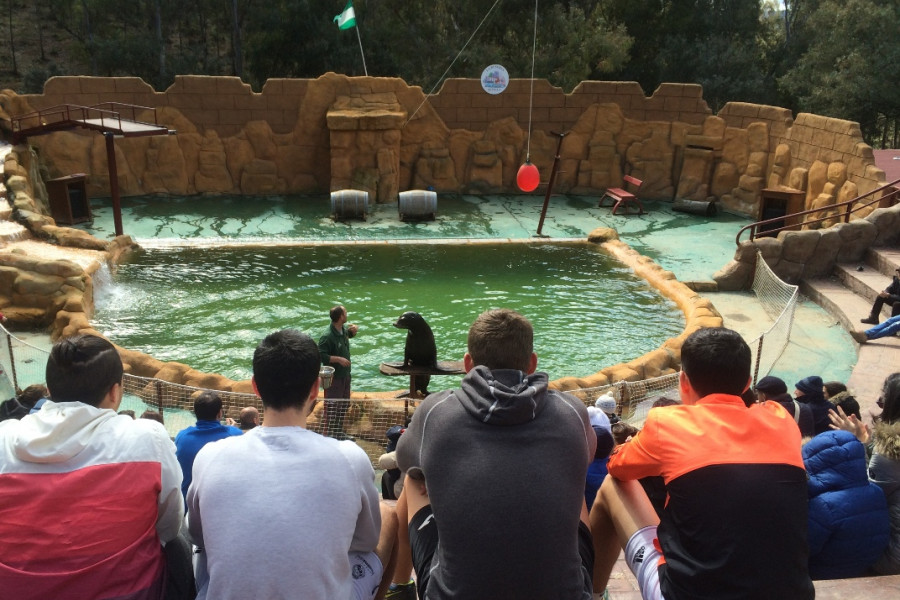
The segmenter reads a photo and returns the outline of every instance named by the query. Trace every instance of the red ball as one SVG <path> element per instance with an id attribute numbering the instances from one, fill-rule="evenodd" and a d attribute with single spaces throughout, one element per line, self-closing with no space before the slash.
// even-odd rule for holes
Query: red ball
<path id="1" fill-rule="evenodd" d="M 526 161 L 519 169 L 517 175 L 517 186 L 524 192 L 529 192 L 533 191 L 538 187 L 540 180 L 540 176 L 537 167 L 530 162 Z"/>

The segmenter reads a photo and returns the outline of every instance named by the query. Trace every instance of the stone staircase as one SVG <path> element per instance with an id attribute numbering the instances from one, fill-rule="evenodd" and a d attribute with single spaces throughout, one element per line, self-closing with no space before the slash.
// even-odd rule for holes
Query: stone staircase
<path id="1" fill-rule="evenodd" d="M 847 331 L 862 331 L 872 326 L 860 323 L 860 319 L 869 315 L 873 303 L 879 292 L 887 287 L 896 268 L 900 267 L 900 247 L 869 248 L 862 262 L 837 264 L 831 277 L 801 281 L 801 291 L 835 317 Z M 883 381 L 889 374 L 900 370 L 900 337 L 886 337 L 859 345 L 858 361 L 847 383 L 859 402 L 864 417 L 877 410 L 875 402 L 880 393 Z M 882 321 L 890 316 L 890 308 L 885 306 L 881 315 Z"/>

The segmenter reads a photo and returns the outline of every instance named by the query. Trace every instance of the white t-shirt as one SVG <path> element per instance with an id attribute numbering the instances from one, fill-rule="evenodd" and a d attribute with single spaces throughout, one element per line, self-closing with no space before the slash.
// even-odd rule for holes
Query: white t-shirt
<path id="1" fill-rule="evenodd" d="M 374 485 L 374 471 L 365 452 L 351 441 L 339 442 L 299 427 L 258 427 L 245 434 L 208 444 L 197 455 L 193 470 L 193 481 L 187 494 L 189 532 L 195 544 L 204 548 L 197 560 L 204 561 L 209 580 L 202 580 L 203 566 L 198 567 L 198 599 L 297 598 L 349 598 L 352 590 L 349 551 L 370 552 L 377 546 L 381 524 L 378 493 Z"/>

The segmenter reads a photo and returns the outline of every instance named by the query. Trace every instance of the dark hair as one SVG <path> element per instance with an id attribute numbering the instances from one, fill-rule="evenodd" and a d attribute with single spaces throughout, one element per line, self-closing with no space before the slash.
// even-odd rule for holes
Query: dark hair
<path id="1" fill-rule="evenodd" d="M 889 375 L 885 380 L 882 393 L 883 409 L 880 416 L 880 420 L 886 423 L 892 423 L 900 421 L 900 372 Z"/>
<path id="2" fill-rule="evenodd" d="M 158 422 L 164 425 L 164 419 L 162 413 L 155 411 L 150 410 L 146 410 L 141 414 L 140 418 L 144 419 L 153 420 Z"/>
<path id="3" fill-rule="evenodd" d="M 136 418 L 136 414 L 134 410 L 130 409 L 123 409 L 125 410 L 121 410 L 117 413 L 120 415 L 128 416 L 134 419 Z"/>
<path id="4" fill-rule="evenodd" d="M 837 381 L 824 382 L 823 387 L 826 394 L 829 399 L 842 392 L 848 391 L 846 385 L 841 382 Z"/>
<path id="5" fill-rule="evenodd" d="M 194 413 L 198 420 L 212 421 L 216 420 L 222 408 L 222 400 L 218 393 L 211 391 L 204 391 L 197 396 L 194 401 L 193 406 Z"/>
<path id="6" fill-rule="evenodd" d="M 862 420 L 859 403 L 852 395 L 844 395 L 839 400 L 836 405 L 842 409 L 845 415 L 855 415 L 858 420 Z"/>
<path id="7" fill-rule="evenodd" d="M 615 442 L 618 445 L 625 443 L 628 437 L 636 435 L 639 431 L 639 429 L 623 420 L 611 425 L 611 432 Z"/>
<path id="8" fill-rule="evenodd" d="M 345 308 L 341 305 L 337 305 L 332 308 L 329 313 L 330 318 L 332 322 L 338 321 L 345 312 Z"/>
<path id="9" fill-rule="evenodd" d="M 257 389 L 265 407 L 280 410 L 288 408 L 302 408 L 307 401 L 312 386 L 317 385 L 320 363 L 320 357 L 317 344 L 309 336 L 294 329 L 286 329 L 268 335 L 256 348 L 253 358 L 253 374 Z"/>
<path id="10" fill-rule="evenodd" d="M 34 384 L 27 387 L 16 397 L 20 404 L 29 408 L 33 408 L 34 406 L 40 399 L 49 397 L 49 392 L 46 386 L 42 384 Z"/>
<path id="11" fill-rule="evenodd" d="M 665 407 L 666 406 L 681 405 L 682 403 L 678 400 L 666 397 L 660 397 L 652 403 L 651 408 Z"/>
<path id="12" fill-rule="evenodd" d="M 726 328 L 702 328 L 689 336 L 682 345 L 681 354 L 682 368 L 694 390 L 701 397 L 716 393 L 741 396 L 750 378 L 751 354 L 749 347 L 737 332 Z"/>
<path id="13" fill-rule="evenodd" d="M 97 407 L 113 386 L 122 382 L 123 370 L 122 362 L 114 346 L 107 340 L 98 336 L 87 334 L 78 334 L 71 337 L 60 340 L 53 345 L 47 364 L 45 376 L 48 389 L 54 402 L 71 402 L 78 401 Z"/>
<path id="14" fill-rule="evenodd" d="M 508 309 L 495 309 L 481 313 L 469 330 L 467 342 L 468 352 L 476 365 L 483 365 L 490 369 L 513 369 L 524 371 L 528 369 L 533 351 L 533 326 L 523 315 Z"/>

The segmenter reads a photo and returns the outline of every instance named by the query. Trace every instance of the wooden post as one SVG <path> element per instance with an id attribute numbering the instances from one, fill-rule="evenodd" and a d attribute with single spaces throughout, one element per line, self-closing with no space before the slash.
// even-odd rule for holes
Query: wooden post
<path id="1" fill-rule="evenodd" d="M 114 136 L 112 132 L 104 132 L 103 134 L 106 139 L 106 144 L 110 190 L 113 206 L 113 211 L 115 231 L 116 236 L 123 236 L 123 229 L 120 198 L 119 194 L 117 170 L 115 154 Z"/>
<path id="2" fill-rule="evenodd" d="M 550 196 L 553 188 L 560 158 L 560 153 L 562 140 L 566 136 L 568 132 L 559 133 L 551 131 L 552 134 L 559 137 L 557 149 L 549 180 L 547 189 L 541 213 L 537 230 L 535 237 L 549 237 L 542 234 L 542 229 L 549 203 Z"/>

